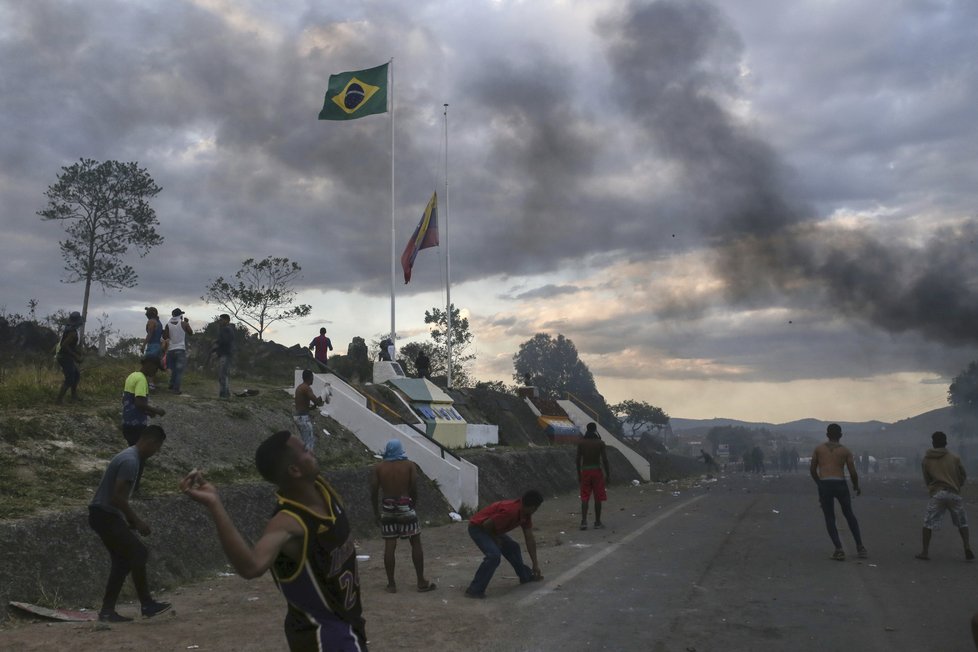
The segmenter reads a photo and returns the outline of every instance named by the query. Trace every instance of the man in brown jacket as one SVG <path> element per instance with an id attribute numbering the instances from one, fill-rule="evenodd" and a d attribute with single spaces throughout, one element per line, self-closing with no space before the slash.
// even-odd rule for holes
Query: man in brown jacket
<path id="1" fill-rule="evenodd" d="M 926 510 L 922 534 L 922 550 L 915 558 L 922 560 L 929 560 L 929 546 L 933 530 L 939 529 L 945 511 L 950 511 L 951 521 L 958 530 L 964 546 L 965 559 L 970 561 L 975 558 L 970 546 L 967 518 L 960 491 L 966 479 L 966 474 L 960 459 L 955 455 L 946 450 L 947 438 L 945 433 L 938 431 L 932 434 L 932 448 L 927 451 L 922 463 L 923 476 L 931 497 Z"/>

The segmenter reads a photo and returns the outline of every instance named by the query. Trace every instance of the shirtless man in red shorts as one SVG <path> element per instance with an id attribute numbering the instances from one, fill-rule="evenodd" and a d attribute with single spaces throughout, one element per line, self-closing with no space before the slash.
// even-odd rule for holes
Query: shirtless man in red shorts
<path id="1" fill-rule="evenodd" d="M 605 443 L 601 439 L 597 432 L 597 424 L 592 422 L 587 425 L 585 433 L 577 448 L 576 465 L 580 487 L 581 507 L 581 530 L 587 530 L 587 517 L 590 498 L 593 492 L 595 500 L 595 514 L 594 529 L 604 528 L 601 518 L 602 503 L 606 500 L 606 483 L 610 482 L 610 473 Z"/>

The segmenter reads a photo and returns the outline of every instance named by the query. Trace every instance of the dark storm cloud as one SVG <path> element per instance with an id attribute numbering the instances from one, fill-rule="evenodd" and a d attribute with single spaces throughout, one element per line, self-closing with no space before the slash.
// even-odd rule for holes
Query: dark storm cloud
<path id="1" fill-rule="evenodd" d="M 164 189 L 154 202 L 165 243 L 134 263 L 141 277 L 137 288 L 93 297 L 92 311 L 197 299 L 210 278 L 232 275 L 245 257 L 286 256 L 302 264 L 304 289 L 346 289 L 368 298 L 386 297 L 390 283 L 389 116 L 339 123 L 316 121 L 329 74 L 396 61 L 396 253 L 400 253 L 432 190 L 438 189 L 443 229 L 451 219 L 453 282 L 512 279 L 503 299 L 525 301 L 517 317 L 500 313 L 484 321 L 510 339 L 525 339 L 544 326 L 573 338 L 583 354 L 598 357 L 628 348 L 639 356 L 666 355 L 745 368 L 751 378 L 851 374 L 844 362 L 863 350 L 877 357 L 859 369 L 940 369 L 961 347 L 938 347 L 920 340 L 964 343 L 975 306 L 974 225 L 953 220 L 974 213 L 975 101 L 975 3 L 744 3 L 665 2 L 599 5 L 611 11 L 594 25 L 595 3 L 361 2 L 348 8 L 320 3 L 88 2 L 0 0 L 0 220 L 6 232 L 0 243 L 1 305 L 23 312 L 28 297 L 41 297 L 43 314 L 80 301 L 81 286 L 60 284 L 59 227 L 34 215 L 58 170 L 82 157 L 139 161 Z M 634 314 L 564 320 L 559 301 L 586 301 L 585 293 L 570 294 L 572 279 L 590 278 L 597 285 L 611 266 L 694 254 L 706 241 L 713 249 L 703 256 L 724 275 L 726 293 L 689 293 L 681 281 L 654 295 L 640 288 Z M 726 313 L 772 307 L 820 317 L 782 329 L 779 324 L 724 329 Z M 870 230 L 822 219 L 839 209 L 881 207 L 895 216 Z M 425 251 L 404 294 L 435 291 L 442 284 L 435 251 Z M 450 102 L 450 204 L 443 192 L 442 105 Z M 900 334 L 874 346 L 874 327 Z"/>
<path id="2" fill-rule="evenodd" d="M 813 209 L 796 200 L 797 188 L 778 155 L 763 141 L 736 121 L 721 99 L 733 90 L 743 46 L 718 8 L 702 2 L 633 2 L 619 15 L 601 24 L 620 99 L 659 150 L 682 168 L 687 190 L 696 197 L 690 208 L 704 233 L 714 242 L 718 253 L 717 269 L 728 284 L 728 299 L 747 306 L 776 304 L 785 297 L 803 297 L 831 311 L 865 321 L 890 332 L 914 331 L 936 341 L 954 345 L 978 343 L 978 332 L 969 326 L 978 318 L 978 266 L 967 252 L 972 249 L 978 224 L 972 220 L 928 234 L 924 243 L 899 244 L 868 232 L 815 224 Z"/>
<path id="3" fill-rule="evenodd" d="M 319 278 L 349 289 L 386 287 L 389 267 L 370 261 L 387 260 L 391 243 L 379 234 L 389 232 L 389 141 L 384 117 L 343 124 L 316 121 L 329 73 L 347 69 L 349 60 L 383 62 L 379 54 L 349 52 L 343 59 L 321 47 L 298 52 L 293 33 L 278 40 L 231 28 L 221 17 L 186 3 L 151 5 L 100 2 L 84 5 L 42 1 L 7 7 L 12 20 L 0 43 L 4 64 L 1 126 L 9 136 L 0 143 L 6 226 L 43 234 L 38 255 L 20 270 L 26 279 L 53 281 L 50 271 L 62 265 L 50 243 L 64 236 L 57 224 L 41 224 L 34 212 L 42 207 L 42 192 L 62 167 L 84 157 L 138 160 L 164 189 L 154 204 L 166 242 L 139 264 L 141 293 L 199 296 L 209 278 L 233 273 L 243 258 L 282 254 L 302 263 L 309 287 L 324 287 Z M 322 38 L 340 50 L 351 36 L 338 31 Z M 413 148 L 410 132 L 400 137 L 404 148 Z"/>

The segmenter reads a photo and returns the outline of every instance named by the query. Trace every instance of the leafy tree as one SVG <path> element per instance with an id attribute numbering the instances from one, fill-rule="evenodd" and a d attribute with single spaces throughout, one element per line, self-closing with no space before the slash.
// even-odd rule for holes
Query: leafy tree
<path id="1" fill-rule="evenodd" d="M 957 376 L 953 380 L 949 387 L 947 397 L 948 403 L 952 405 L 955 419 L 954 428 L 958 435 L 974 434 L 978 423 L 978 362 L 974 361 Z"/>
<path id="2" fill-rule="evenodd" d="M 422 350 L 430 359 L 430 377 L 446 376 L 448 367 L 448 311 L 435 307 L 430 310 L 426 310 L 424 320 L 429 327 L 431 342 L 411 342 L 399 348 L 399 356 L 404 359 L 409 368 L 407 372 L 416 375 L 414 361 Z M 468 319 L 461 317 L 460 310 L 451 304 L 452 325 L 452 386 L 469 386 L 471 380 L 467 370 L 476 356 L 470 352 L 469 348 L 474 337 L 470 330 Z"/>
<path id="3" fill-rule="evenodd" d="M 514 356 L 514 380 L 520 384 L 531 384 L 540 389 L 544 396 L 563 398 L 567 392 L 572 393 L 577 404 L 595 417 L 596 421 L 615 434 L 621 435 L 621 424 L 612 412 L 604 398 L 597 390 L 592 374 L 584 362 L 579 359 L 578 352 L 572 341 L 559 334 L 554 338 L 548 334 L 538 333 L 531 339 L 521 344 L 519 350 Z"/>
<path id="4" fill-rule="evenodd" d="M 577 350 L 572 341 L 559 334 L 554 338 L 548 334 L 538 333 L 529 340 L 521 344 L 519 350 L 514 356 L 515 373 L 513 377 L 517 383 L 523 383 L 526 377 L 546 395 L 553 396 L 562 396 L 565 391 L 583 395 L 594 395 L 598 393 L 592 374 L 584 363 L 579 358 Z"/>
<path id="5" fill-rule="evenodd" d="M 138 277 L 134 269 L 122 260 L 130 247 L 134 247 L 142 258 L 151 248 L 162 243 L 163 239 L 155 230 L 158 223 L 155 212 L 147 201 L 161 191 L 147 171 L 134 162 L 122 163 L 115 161 L 100 162 L 82 158 L 78 163 L 62 168 L 56 182 L 46 190 L 47 208 L 36 213 L 44 220 L 59 220 L 64 222 L 68 238 L 59 243 L 67 274 L 66 282 L 84 281 L 85 287 L 81 314 L 84 320 L 87 316 L 92 283 L 99 283 L 105 288 L 121 289 L 135 286 Z"/>
<path id="6" fill-rule="evenodd" d="M 612 412 L 618 417 L 627 421 L 633 437 L 636 437 L 652 428 L 660 431 L 668 425 L 670 417 L 660 408 L 643 401 L 637 401 L 629 399 L 611 406 Z"/>
<path id="7" fill-rule="evenodd" d="M 257 333 L 259 340 L 263 339 L 263 333 L 272 324 L 279 321 L 288 321 L 309 315 L 312 307 L 307 304 L 294 304 L 296 292 L 291 285 L 300 277 L 301 267 L 287 258 L 269 256 L 259 262 L 251 258 L 242 262 L 241 268 L 230 282 L 221 276 L 211 282 L 202 298 L 205 302 L 218 305 Z"/>

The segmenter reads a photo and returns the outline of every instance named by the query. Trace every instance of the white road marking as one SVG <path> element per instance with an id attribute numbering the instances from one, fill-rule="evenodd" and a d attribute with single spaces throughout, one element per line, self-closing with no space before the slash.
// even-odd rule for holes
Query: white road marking
<path id="1" fill-rule="evenodd" d="M 518 606 L 524 606 L 554 592 L 560 587 L 590 567 L 616 551 L 620 547 L 627 544 L 644 533 L 648 530 L 679 511 L 706 497 L 708 494 L 701 495 L 684 501 L 670 508 L 657 516 L 647 523 L 624 537 L 618 542 L 611 545 L 563 573 L 556 578 L 546 582 L 539 588 L 517 602 Z"/>

